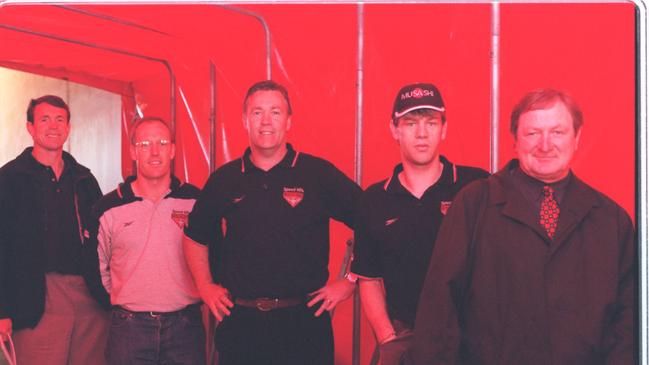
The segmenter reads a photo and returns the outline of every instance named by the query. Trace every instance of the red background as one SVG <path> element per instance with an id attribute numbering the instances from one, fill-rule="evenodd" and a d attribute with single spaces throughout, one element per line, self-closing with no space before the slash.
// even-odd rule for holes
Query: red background
<path id="1" fill-rule="evenodd" d="M 441 151 L 454 162 L 489 168 L 491 97 L 497 97 L 499 110 L 499 167 L 513 156 L 508 118 L 512 107 L 524 92 L 543 86 L 569 91 L 581 105 L 586 119 L 573 169 L 581 178 L 613 198 L 635 217 L 636 96 L 635 6 L 630 3 L 588 4 L 499 4 L 499 92 L 494 96 L 491 91 L 492 4 L 457 4 L 363 4 L 364 24 L 362 135 L 361 185 L 365 187 L 388 176 L 398 159 L 398 150 L 389 133 L 388 125 L 393 99 L 402 84 L 420 81 L 433 82 L 440 88 L 448 110 L 448 136 Z M 125 121 L 131 122 L 136 102 L 145 115 L 169 116 L 169 77 L 162 63 L 6 29 L 6 25 L 169 61 L 176 77 L 177 146 L 176 175 L 201 187 L 210 172 L 204 150 L 209 154 L 210 62 L 216 65 L 217 166 L 240 155 L 248 142 L 241 124 L 241 103 L 247 87 L 265 77 L 264 32 L 258 20 L 217 5 L 166 5 L 69 5 L 68 9 L 50 5 L 3 5 L 0 10 L 0 65 L 71 80 L 123 94 Z M 294 109 L 293 128 L 288 137 L 297 149 L 327 158 L 352 178 L 355 170 L 358 49 L 357 4 L 259 4 L 233 6 L 257 13 L 267 21 L 272 35 L 272 77 L 288 87 Z M 334 317 L 337 364 L 351 364 L 351 300 L 340 305 Z M 331 273 L 335 276 L 344 253 L 344 242 L 352 233 L 337 223 L 332 226 Z M 370 328 L 363 320 L 361 364 L 368 364 L 374 344 Z M 122 153 L 124 176 L 132 172 L 128 154 Z M 81 10 L 113 18 L 103 19 L 71 10 Z"/>

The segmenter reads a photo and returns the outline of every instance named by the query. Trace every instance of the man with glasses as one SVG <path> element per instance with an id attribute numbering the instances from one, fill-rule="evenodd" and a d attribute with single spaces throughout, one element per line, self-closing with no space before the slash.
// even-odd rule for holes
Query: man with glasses
<path id="1" fill-rule="evenodd" d="M 171 172 L 171 164 L 175 154 L 175 147 L 169 127 L 161 118 L 144 118 L 136 122 L 131 129 L 130 156 L 136 164 L 137 175 L 130 177 L 115 190 L 102 198 L 93 209 L 95 221 L 91 234 L 96 244 L 89 247 L 89 262 L 94 262 L 94 291 L 102 303 L 112 305 L 112 317 L 106 353 L 109 364 L 203 364 L 205 360 L 205 338 L 200 307 L 200 298 L 187 267 L 181 246 L 182 232 L 199 190 L 192 185 L 180 182 Z"/>
<path id="2" fill-rule="evenodd" d="M 70 108 L 59 96 L 47 95 L 30 101 L 27 111 L 27 129 L 33 140 L 33 145 L 0 169 L 0 342 L 13 333 L 18 363 L 22 365 L 36 364 L 69 365 L 102 364 L 108 323 L 107 313 L 92 299 L 83 278 L 83 246 L 87 245 L 91 206 L 102 196 L 99 185 L 89 169 L 81 165 L 63 148 L 70 131 Z"/>

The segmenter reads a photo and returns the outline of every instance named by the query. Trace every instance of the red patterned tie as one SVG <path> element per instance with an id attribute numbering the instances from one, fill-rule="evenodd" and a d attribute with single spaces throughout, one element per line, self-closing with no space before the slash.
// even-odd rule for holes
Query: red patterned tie
<path id="1" fill-rule="evenodd" d="M 544 186 L 543 189 L 544 197 L 541 203 L 540 216 L 540 223 L 545 229 L 549 237 L 552 239 L 556 231 L 557 225 L 560 209 L 553 195 L 554 191 L 551 186 Z"/>

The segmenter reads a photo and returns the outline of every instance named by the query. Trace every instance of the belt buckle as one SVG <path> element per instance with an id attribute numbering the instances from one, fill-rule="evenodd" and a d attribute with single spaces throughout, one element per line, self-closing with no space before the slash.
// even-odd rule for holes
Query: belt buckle
<path id="1" fill-rule="evenodd" d="M 257 299 L 255 304 L 256 304 L 257 309 L 261 311 L 266 312 L 271 310 L 277 308 L 278 303 L 279 299 L 265 298 L 261 298 Z"/>
<path id="2" fill-rule="evenodd" d="M 160 317 L 161 315 L 161 313 L 157 313 L 152 311 L 149 311 L 148 313 L 151 317 L 156 318 Z"/>

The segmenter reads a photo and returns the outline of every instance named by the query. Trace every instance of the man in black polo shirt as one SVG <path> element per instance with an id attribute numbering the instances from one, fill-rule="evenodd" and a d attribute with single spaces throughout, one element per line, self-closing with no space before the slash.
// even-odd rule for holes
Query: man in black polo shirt
<path id="1" fill-rule="evenodd" d="M 0 341 L 13 333 L 18 363 L 22 365 L 35 364 L 70 365 L 103 364 L 108 325 L 108 314 L 92 299 L 83 278 L 82 248 L 89 238 L 88 228 L 91 207 L 102 195 L 95 178 L 87 168 L 80 164 L 62 148 L 70 132 L 70 111 L 68 106 L 59 96 L 47 95 L 31 100 L 27 112 L 27 129 L 33 140 L 33 145 L 0 169 Z"/>
<path id="2" fill-rule="evenodd" d="M 391 177 L 369 187 L 362 195 L 355 233 L 355 245 L 352 272 L 359 277 L 360 293 L 363 307 L 380 347 L 382 365 L 399 364 L 409 345 L 420 291 L 439 226 L 456 193 L 470 181 L 488 176 L 487 172 L 479 168 L 456 166 L 439 153 L 440 144 L 445 139 L 447 127 L 443 100 L 437 88 L 430 84 L 413 84 L 403 87 L 398 93 L 394 104 L 390 130 L 399 147 L 402 163 L 396 166 Z"/>
<path id="3" fill-rule="evenodd" d="M 328 161 L 296 151 L 286 140 L 286 132 L 290 129 L 292 112 L 286 88 L 272 81 L 261 81 L 247 91 L 243 107 L 243 121 L 249 137 L 250 146 L 240 158 L 224 165 L 210 176 L 189 217 L 189 223 L 185 231 L 184 248 L 187 261 L 202 298 L 220 322 L 215 336 L 220 365 L 243 364 L 333 364 L 333 339 L 329 311 L 353 292 L 354 285 L 343 278 L 327 285 L 329 248 L 329 218 L 335 218 L 351 227 L 353 223 L 353 209 L 361 192 L 358 186 Z"/>

